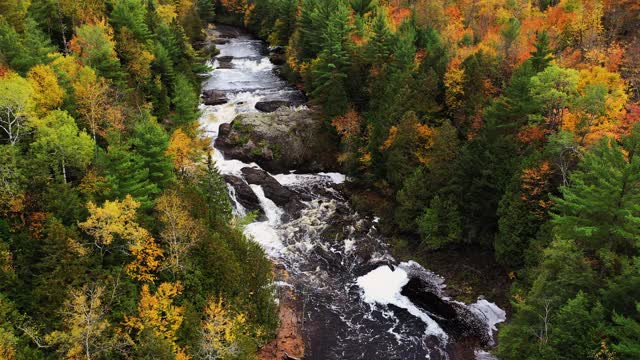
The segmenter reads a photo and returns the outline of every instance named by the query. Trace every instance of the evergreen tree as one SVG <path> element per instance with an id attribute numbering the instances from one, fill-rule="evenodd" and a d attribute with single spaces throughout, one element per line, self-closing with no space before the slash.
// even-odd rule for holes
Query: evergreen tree
<path id="1" fill-rule="evenodd" d="M 206 212 L 204 217 L 209 225 L 214 227 L 222 224 L 226 224 L 231 220 L 232 212 L 232 207 L 226 183 L 215 167 L 210 155 L 204 172 L 198 180 L 197 188 L 204 201 Z"/>
<path id="2" fill-rule="evenodd" d="M 420 233 L 422 240 L 422 244 L 431 249 L 440 249 L 452 243 L 459 241 L 462 233 L 461 218 L 455 201 L 448 199 L 442 199 L 437 194 L 432 200 L 429 207 L 425 209 L 423 215 L 417 219 L 418 232 Z"/>
<path id="3" fill-rule="evenodd" d="M 175 109 L 175 112 L 172 118 L 174 123 L 177 125 L 182 125 L 190 123 L 197 120 L 200 114 L 198 108 L 199 99 L 198 95 L 190 81 L 183 74 L 177 74 L 175 78 L 173 93 L 172 103 Z"/>
<path id="4" fill-rule="evenodd" d="M 132 137 L 129 141 L 131 145 L 131 150 L 142 157 L 143 161 L 143 166 L 149 170 L 149 181 L 158 186 L 159 189 L 164 189 L 175 180 L 172 161 L 166 154 L 169 144 L 169 136 L 150 114 L 145 113 L 134 127 Z"/>
<path id="5" fill-rule="evenodd" d="M 601 338 L 604 334 L 603 330 L 604 318 L 604 309 L 599 303 L 591 304 L 587 297 L 583 292 L 579 292 L 576 296 L 561 307 L 551 323 L 552 327 L 548 341 L 548 347 L 543 348 L 542 355 L 542 359 L 557 360 L 579 360 L 591 358 L 596 352 L 600 345 Z"/>
<path id="6" fill-rule="evenodd" d="M 586 155 L 575 172 L 571 176 L 571 185 L 561 187 L 563 198 L 553 198 L 557 204 L 552 215 L 557 236 L 573 240 L 590 254 L 598 254 L 606 267 L 613 266 L 609 253 L 627 254 L 634 253 L 639 249 L 640 225 L 640 158 L 637 154 L 640 149 L 640 128 L 636 127 L 630 136 L 624 140 L 622 147 L 612 140 L 605 138 Z"/>
<path id="7" fill-rule="evenodd" d="M 140 202 L 141 209 L 146 210 L 150 210 L 153 206 L 153 199 L 160 191 L 157 185 L 150 181 L 150 173 L 149 168 L 145 166 L 145 159 L 139 154 L 132 151 L 128 145 L 119 143 L 119 141 L 112 138 L 106 154 L 102 154 L 99 159 L 99 163 L 104 172 L 105 180 L 104 186 L 107 187 L 106 198 L 114 200 L 124 199 L 127 195 L 131 195 L 136 201 Z"/>
<path id="8" fill-rule="evenodd" d="M 613 338 L 615 343 L 612 347 L 616 354 L 620 355 L 622 359 L 636 359 L 640 357 L 640 322 L 631 317 L 626 317 L 616 314 L 614 317 L 614 326 L 610 329 L 610 334 Z M 637 314 L 640 314 L 640 302 L 637 306 Z"/>
<path id="9" fill-rule="evenodd" d="M 553 51 L 550 47 L 550 40 L 547 32 L 548 31 L 545 30 L 536 32 L 536 42 L 534 45 L 536 50 L 531 53 L 531 57 L 530 61 L 533 67 L 536 72 L 540 72 L 544 70 L 550 63 L 552 59 L 552 55 Z"/>
<path id="10" fill-rule="evenodd" d="M 0 64 L 4 63 L 23 74 L 27 73 L 29 69 L 35 65 L 48 62 L 47 54 L 53 51 L 54 49 L 46 35 L 38 28 L 37 23 L 30 18 L 25 19 L 23 32 L 19 33 L 0 15 Z"/>
<path id="11" fill-rule="evenodd" d="M 316 62 L 314 63 L 312 84 L 313 86 L 312 96 L 319 101 L 323 105 L 323 109 L 328 117 L 333 117 L 345 113 L 348 107 L 348 101 L 345 82 L 347 76 L 346 69 L 349 64 L 349 59 L 347 51 L 347 46 L 348 36 L 351 28 L 348 22 L 349 13 L 345 6 L 339 6 L 330 16 L 328 20 L 326 29 L 322 32 L 322 47 L 324 50 L 320 53 Z"/>
<path id="12" fill-rule="evenodd" d="M 137 39 L 143 41 L 149 39 L 151 35 L 150 31 L 145 22 L 147 14 L 146 4 L 141 0 L 118 0 L 114 2 L 114 6 L 110 16 L 111 22 L 117 30 L 125 27 L 135 35 Z"/>
<path id="13" fill-rule="evenodd" d="M 499 203 L 513 174 L 514 168 L 514 142 L 504 129 L 491 118 L 486 118 L 487 122 L 475 138 L 464 146 L 461 154 L 456 181 L 460 183 L 460 188 L 464 190 L 461 195 L 460 209 L 464 215 L 464 229 L 467 240 L 482 243 L 492 242 L 498 223 L 497 211 Z"/>

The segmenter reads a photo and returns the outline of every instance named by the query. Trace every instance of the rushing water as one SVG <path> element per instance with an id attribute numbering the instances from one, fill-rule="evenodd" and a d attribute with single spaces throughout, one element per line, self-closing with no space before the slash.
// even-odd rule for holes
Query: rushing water
<path id="1" fill-rule="evenodd" d="M 273 261 L 283 264 L 290 275 L 287 286 L 293 286 L 302 304 L 306 359 L 449 359 L 448 347 L 453 340 L 440 324 L 444 324 L 442 319 L 414 303 L 400 292 L 411 278 L 420 279 L 432 293 L 443 299 L 444 280 L 413 262 L 397 264 L 376 229 L 377 219 L 363 218 L 352 210 L 336 186 L 346 180 L 340 173 L 323 174 L 273 174 L 279 183 L 303 195 L 305 208 L 299 217 L 283 217 L 286 211 L 267 198 L 260 185 L 251 185 L 267 218 L 249 225 L 245 232 L 262 246 Z M 202 107 L 201 125 L 210 137 L 217 138 L 220 124 L 229 123 L 239 114 L 255 111 L 257 101 L 300 98 L 301 94 L 276 75 L 267 57 L 264 43 L 234 29 L 235 34 L 226 44 L 218 45 L 220 52 L 218 58 L 225 57 L 226 65 L 221 67 L 218 59 L 212 60 L 213 71 L 202 87 L 225 92 L 229 101 L 223 105 Z M 496 322 L 504 321 L 504 312 L 485 299 L 469 306 L 445 299 L 457 306 L 456 315 L 463 323 L 483 333 L 488 344 Z M 220 151 L 214 151 L 214 158 L 221 173 L 242 178 L 241 168 L 260 166 L 226 158 Z M 235 192 L 231 186 L 229 190 L 239 216 L 246 212 L 235 198 Z M 478 358 L 486 358 L 486 352 L 477 352 Z"/>

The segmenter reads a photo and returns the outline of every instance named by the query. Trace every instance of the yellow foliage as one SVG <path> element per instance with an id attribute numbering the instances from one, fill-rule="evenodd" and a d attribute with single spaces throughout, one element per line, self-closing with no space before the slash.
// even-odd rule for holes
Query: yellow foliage
<path id="1" fill-rule="evenodd" d="M 73 82 L 77 78 L 82 66 L 78 60 L 78 58 L 72 55 L 64 55 L 57 53 L 51 54 L 48 56 L 53 59 L 50 65 L 55 71 L 60 81 L 64 83 L 69 83 Z"/>
<path id="2" fill-rule="evenodd" d="M 200 223 L 191 216 L 188 206 L 175 190 L 167 190 L 158 199 L 156 203 L 156 209 L 159 214 L 158 218 L 162 224 L 162 230 L 160 234 L 160 238 L 165 247 L 167 255 L 165 258 L 165 264 L 164 268 L 168 268 L 175 272 L 184 269 L 183 259 L 187 256 L 188 252 L 202 235 L 204 231 Z"/>
<path id="3" fill-rule="evenodd" d="M 140 204 L 129 195 L 122 201 L 106 201 L 102 207 L 98 207 L 91 201 L 87 205 L 90 215 L 86 221 L 79 224 L 79 227 L 94 238 L 94 244 L 101 250 L 105 247 L 111 245 L 117 236 L 127 242 L 128 248 L 134 259 L 126 268 L 128 274 L 133 278 L 140 281 L 150 281 L 154 279 L 153 273 L 159 268 L 162 251 L 147 230 L 139 226 L 136 221 L 136 211 Z"/>
<path id="4" fill-rule="evenodd" d="M 176 340 L 176 333 L 183 321 L 184 308 L 174 304 L 174 299 L 179 296 L 182 290 L 182 285 L 179 283 L 162 283 L 154 294 L 152 294 L 147 284 L 142 286 L 141 297 L 138 306 L 138 317 L 125 317 L 125 327 L 139 331 L 149 328 L 153 330 L 155 334 L 173 342 Z"/>
<path id="5" fill-rule="evenodd" d="M 97 75 L 94 70 L 88 67 L 83 67 L 79 72 L 77 77 L 73 84 L 74 93 L 78 107 L 77 111 L 95 139 L 97 134 L 104 134 L 108 128 L 119 129 L 124 129 L 123 120 L 124 116 L 121 107 L 115 104 L 109 84 L 107 80 Z"/>
<path id="6" fill-rule="evenodd" d="M 140 204 L 129 195 L 122 201 L 106 201 L 101 208 L 91 202 L 87 203 L 87 208 L 90 214 L 89 218 L 84 222 L 79 224 L 79 227 L 94 238 L 96 246 L 106 246 L 111 245 L 114 240 L 114 236 L 119 236 L 125 239 L 130 239 L 143 237 L 148 235 L 145 229 L 140 228 L 135 221 L 136 215 L 136 211 Z"/>
<path id="7" fill-rule="evenodd" d="M 233 358 L 237 351 L 237 344 L 243 336 L 246 336 L 246 316 L 241 313 L 234 313 L 225 308 L 223 304 L 223 299 L 210 299 L 207 304 L 204 310 L 205 318 L 202 324 L 202 330 L 203 338 L 201 344 L 201 351 L 206 354 L 207 353 L 217 354 L 220 359 Z"/>
<path id="8" fill-rule="evenodd" d="M 61 86 L 58 84 L 58 80 L 56 75 L 49 65 L 36 65 L 28 73 L 27 78 L 32 88 L 32 97 L 36 107 L 36 112 L 42 115 L 51 110 L 58 108 L 62 103 L 64 99 L 65 93 Z"/>
<path id="9" fill-rule="evenodd" d="M 165 24 L 169 24 L 173 22 L 177 17 L 177 14 L 175 5 L 171 4 L 160 4 L 156 7 L 156 11 L 160 20 L 164 22 Z"/>
<path id="10" fill-rule="evenodd" d="M 418 146 L 415 152 L 417 158 L 420 163 L 425 165 L 429 163 L 429 156 L 428 151 L 433 147 L 433 142 L 434 130 L 427 125 L 418 123 L 416 126 L 416 131 L 418 139 Z"/>
<path id="11" fill-rule="evenodd" d="M 464 94 L 464 70 L 461 66 L 460 60 L 454 57 L 449 63 L 444 77 L 445 93 L 445 102 L 451 111 L 455 111 L 461 107 L 463 102 L 462 97 Z"/>
<path id="12" fill-rule="evenodd" d="M 102 302 L 102 297 L 105 290 L 102 286 L 91 287 L 86 286 L 81 290 L 73 290 L 69 299 L 64 306 L 64 331 L 53 331 L 45 337 L 46 343 L 58 345 L 58 350 L 65 359 L 76 360 L 91 358 L 99 358 L 98 354 L 111 349 L 114 339 L 109 335 L 110 325 L 106 317 L 106 308 Z"/>
<path id="13" fill-rule="evenodd" d="M 209 146 L 208 142 L 195 139 L 186 134 L 180 127 L 171 134 L 170 142 L 165 154 L 172 157 L 175 169 L 179 171 L 186 172 L 193 169 L 196 163 L 203 158 L 205 151 Z"/>
<path id="14" fill-rule="evenodd" d="M 396 126 L 392 126 L 389 130 L 389 134 L 387 138 L 384 142 L 380 147 L 380 151 L 384 151 L 388 149 L 392 146 L 395 141 L 396 137 L 397 137 L 398 129 Z"/>

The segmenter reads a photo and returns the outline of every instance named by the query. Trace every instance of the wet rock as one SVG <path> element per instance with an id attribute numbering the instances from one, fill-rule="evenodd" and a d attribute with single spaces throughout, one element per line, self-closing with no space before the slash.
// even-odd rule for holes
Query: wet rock
<path id="1" fill-rule="evenodd" d="M 289 107 L 293 105 L 292 102 L 288 101 L 278 100 L 274 100 L 272 101 L 261 101 L 256 103 L 255 108 L 260 111 L 263 112 L 269 113 L 274 112 L 280 108 L 283 107 Z"/>
<path id="2" fill-rule="evenodd" d="M 269 59 L 273 65 L 280 66 L 285 64 L 286 62 L 286 56 L 284 55 L 279 54 L 275 54 L 271 53 L 273 54 L 269 54 Z"/>
<path id="3" fill-rule="evenodd" d="M 450 336 L 456 340 L 473 340 L 483 345 L 487 345 L 491 340 L 486 331 L 486 326 L 483 321 L 463 304 L 443 299 L 440 294 L 433 290 L 433 285 L 418 277 L 411 277 L 409 281 L 402 289 L 401 294 L 405 296 L 413 303 L 427 313 Z"/>
<path id="4" fill-rule="evenodd" d="M 302 173 L 339 171 L 337 159 L 337 146 L 335 141 L 331 136 L 322 126 L 322 119 L 312 110 L 293 110 L 289 108 L 282 107 L 271 113 L 248 113 L 237 115 L 230 127 L 221 128 L 220 136 L 215 140 L 215 146 L 222 151 L 227 158 L 237 159 L 247 163 L 254 162 L 271 173 L 287 173 L 291 170 L 295 169 Z"/>
<path id="5" fill-rule="evenodd" d="M 264 170 L 246 167 L 241 170 L 246 181 L 250 184 L 260 185 L 264 192 L 265 196 L 271 200 L 285 211 L 284 221 L 288 221 L 293 219 L 299 217 L 304 206 L 300 200 L 300 195 L 282 185 Z"/>
<path id="6" fill-rule="evenodd" d="M 226 63 L 230 62 L 235 58 L 232 56 L 219 56 L 215 59 L 219 61 L 218 62 L 222 63 Z"/>
<path id="7" fill-rule="evenodd" d="M 236 197 L 238 201 L 243 207 L 249 211 L 256 211 L 260 215 L 264 215 L 264 212 L 260 205 L 260 201 L 251 188 L 245 181 L 238 177 L 231 175 L 224 175 L 225 181 L 235 189 Z"/>
<path id="8" fill-rule="evenodd" d="M 211 106 L 220 105 L 224 104 L 228 102 L 228 98 L 227 98 L 225 93 L 220 91 L 214 90 L 204 90 L 202 96 L 203 104 Z"/>
<path id="9" fill-rule="evenodd" d="M 229 43 L 230 40 L 226 38 L 216 38 L 212 40 L 213 43 L 217 45 L 223 45 Z"/>
<path id="10" fill-rule="evenodd" d="M 286 205 L 292 200 L 296 200 L 297 196 L 296 193 L 288 189 L 282 185 L 265 171 L 260 169 L 246 167 L 241 170 L 245 179 L 248 183 L 262 186 L 266 197 L 272 200 L 277 205 L 282 207 Z"/>
<path id="11" fill-rule="evenodd" d="M 216 59 L 218 63 L 218 68 L 221 69 L 229 69 L 233 68 L 232 60 L 233 62 L 233 56 L 218 56 L 220 57 L 216 57 Z"/>
<path id="12" fill-rule="evenodd" d="M 276 65 L 277 66 L 284 65 L 286 62 L 286 48 L 285 48 L 281 46 L 277 46 L 269 48 L 269 58 L 272 64 Z"/>
<path id="13" fill-rule="evenodd" d="M 286 48 L 282 46 L 273 46 L 269 48 L 269 53 L 282 55 L 286 53 Z"/>

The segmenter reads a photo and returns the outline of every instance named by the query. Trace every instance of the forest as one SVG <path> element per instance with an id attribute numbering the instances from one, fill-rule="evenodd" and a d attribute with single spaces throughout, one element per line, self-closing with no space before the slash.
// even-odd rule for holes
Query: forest
<path id="1" fill-rule="evenodd" d="M 201 80 L 215 47 L 207 45 L 205 29 L 215 22 L 243 26 L 273 46 L 284 48 L 282 75 L 305 91 L 312 103 L 322 109 L 323 122 L 340 150 L 340 167 L 354 185 L 373 195 L 358 200 L 379 214 L 385 233 L 415 250 L 486 248 L 510 280 L 508 323 L 500 325 L 495 355 L 500 359 L 640 359 L 640 154 L 640 48 L 640 3 L 635 0 L 217 0 L 3 0 L 0 9 L 0 359 L 254 359 L 258 349 L 272 339 L 278 326 L 272 266 L 260 246 L 243 235 L 243 227 L 252 220 L 234 217 L 225 182 L 211 161 L 208 142 L 198 126 Z"/>

